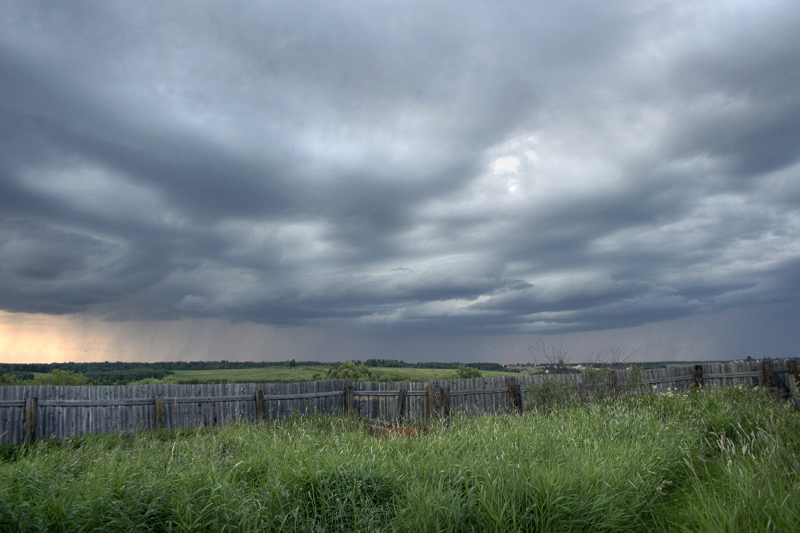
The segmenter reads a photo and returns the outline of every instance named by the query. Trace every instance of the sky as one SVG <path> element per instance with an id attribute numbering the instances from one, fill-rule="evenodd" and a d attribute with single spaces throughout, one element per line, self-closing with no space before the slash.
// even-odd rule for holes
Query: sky
<path id="1" fill-rule="evenodd" d="M 562 344 L 575 361 L 622 352 L 638 360 L 695 360 L 800 356 L 800 2 L 790 1 L 446 2 L 417 1 L 167 2 L 37 2 L 6 0 L 0 6 L 0 362 L 220 360 L 340 360 L 379 357 L 418 361 L 528 362 L 531 346 Z"/>

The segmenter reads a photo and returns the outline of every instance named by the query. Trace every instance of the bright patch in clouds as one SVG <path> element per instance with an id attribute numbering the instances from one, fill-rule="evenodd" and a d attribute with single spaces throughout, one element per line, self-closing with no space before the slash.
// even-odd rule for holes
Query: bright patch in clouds
<path id="1" fill-rule="evenodd" d="M 517 157 L 511 156 L 500 158 L 492 164 L 494 172 L 503 172 L 516 173 L 518 170 L 520 165 L 520 161 Z"/>

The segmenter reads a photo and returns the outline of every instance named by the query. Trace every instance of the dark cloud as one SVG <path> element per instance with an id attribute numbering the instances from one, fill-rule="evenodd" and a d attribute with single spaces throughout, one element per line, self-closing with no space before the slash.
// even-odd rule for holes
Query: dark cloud
<path id="1" fill-rule="evenodd" d="M 8 1 L 0 10 L 0 307 L 11 312 L 90 315 L 116 320 L 197 318 L 313 328 L 337 325 L 382 336 L 487 334 L 518 335 L 608 330 L 796 300 L 800 250 L 800 10 L 793 2 L 745 5 L 706 3 L 613 4 L 574 2 L 499 6 L 481 3 L 296 2 L 264 6 L 241 3 L 33 4 Z"/>

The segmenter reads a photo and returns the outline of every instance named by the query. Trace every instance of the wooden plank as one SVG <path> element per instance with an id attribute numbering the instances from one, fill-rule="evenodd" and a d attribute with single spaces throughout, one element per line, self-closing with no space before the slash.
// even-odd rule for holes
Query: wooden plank
<path id="1" fill-rule="evenodd" d="M 232 418 L 231 409 L 237 400 L 230 402 L 216 402 L 214 406 L 217 420 L 217 425 L 226 425 L 230 423 Z M 226 383 L 224 384 L 215 384 L 215 393 L 220 397 L 228 396 L 229 392 L 228 389 L 230 385 Z"/>
<path id="2" fill-rule="evenodd" d="M 196 417 L 197 415 L 196 427 L 203 426 L 208 426 L 210 419 L 208 407 L 208 402 L 204 402 L 200 403 L 196 403 Z M 195 392 L 194 396 L 201 397 L 208 397 L 207 387 L 203 385 L 196 385 L 194 391 Z"/>
<path id="3" fill-rule="evenodd" d="M 176 386 L 172 384 L 165 384 L 151 388 L 151 394 L 162 394 L 165 398 L 165 426 L 170 429 L 175 429 L 179 427 L 179 422 L 181 413 L 177 403 L 166 401 L 166 398 L 174 395 L 172 392 Z"/>
<path id="4" fill-rule="evenodd" d="M 773 388 L 774 386 L 772 365 L 772 361 L 769 359 L 765 359 L 762 363 L 764 379 L 766 388 Z"/>
<path id="5" fill-rule="evenodd" d="M 692 387 L 695 389 L 699 389 L 703 387 L 703 369 L 701 364 L 693 365 L 692 372 Z"/>
<path id="6" fill-rule="evenodd" d="M 394 417 L 395 422 L 399 424 L 403 421 L 406 409 L 407 386 L 401 386 L 398 391 L 394 408 L 393 419 Z"/>
<path id="7" fill-rule="evenodd" d="M 476 414 L 478 415 L 483 414 L 487 412 L 486 407 L 486 402 L 491 399 L 492 394 L 477 394 L 473 396 L 473 401 L 475 406 Z M 488 378 L 477 378 L 478 383 L 481 390 L 488 390 Z"/>
<path id="8" fill-rule="evenodd" d="M 794 378 L 796 382 L 800 382 L 800 374 L 798 374 L 798 367 L 796 359 L 790 359 L 787 363 L 788 371 Z"/>
<path id="9" fill-rule="evenodd" d="M 476 397 L 478 401 L 481 414 L 489 414 L 494 412 L 495 394 L 481 394 Z M 485 390 L 490 390 L 495 388 L 494 378 L 487 377 L 481 378 L 482 384 L 482 388 Z"/>
<path id="10" fill-rule="evenodd" d="M 77 434 L 78 420 L 78 415 L 76 410 L 69 410 L 62 407 L 54 409 L 54 414 L 58 427 L 58 431 L 54 434 L 58 438 L 68 438 Z M 71 398 L 65 386 L 57 386 L 54 391 L 57 399 L 63 400 L 67 398 Z"/>
<path id="11" fill-rule="evenodd" d="M 433 382 L 426 382 L 425 385 L 426 398 L 425 409 L 425 420 L 431 420 L 435 416 L 436 410 L 436 403 L 435 388 Z"/>
<path id="12" fill-rule="evenodd" d="M 472 403 L 470 396 L 474 393 L 471 392 L 476 390 L 472 384 L 472 380 L 454 380 L 459 391 L 464 391 L 465 394 L 460 395 L 459 399 L 461 404 L 459 409 L 457 411 L 464 415 L 469 415 L 473 414 Z"/>
<path id="13" fill-rule="evenodd" d="M 354 411 L 354 392 L 352 383 L 346 386 L 345 391 L 345 411 L 347 415 L 352 415 Z"/>
<path id="14" fill-rule="evenodd" d="M 82 408 L 78 408 L 78 412 L 80 419 L 80 425 L 77 434 L 82 436 L 90 433 L 91 425 L 93 421 L 91 409 L 84 407 Z M 84 397 L 83 387 L 75 387 L 71 386 L 67 388 L 69 396 L 74 399 L 91 399 Z"/>
<path id="15" fill-rule="evenodd" d="M 379 396 L 373 396 L 370 402 L 370 409 L 371 417 L 376 419 L 380 416 L 381 408 L 381 402 Z M 377 391 L 380 387 L 380 383 L 371 383 L 369 386 L 372 390 Z"/>
<path id="16" fill-rule="evenodd" d="M 522 413 L 523 409 L 522 397 L 520 388 L 516 377 L 507 377 L 506 382 L 508 387 L 509 403 L 509 409 L 514 412 Z"/>
<path id="17" fill-rule="evenodd" d="M 787 386 L 789 389 L 791 399 L 796 410 L 800 410 L 800 397 L 798 394 L 797 382 L 793 374 L 789 374 L 786 378 Z"/>
<path id="18" fill-rule="evenodd" d="M 450 412 L 451 406 L 451 402 L 449 386 L 444 386 L 446 387 L 440 388 L 441 398 L 441 412 L 440 416 L 444 419 L 446 425 L 449 423 Z"/>
<path id="19" fill-rule="evenodd" d="M 32 444 L 36 441 L 37 435 L 37 431 L 38 399 L 34 397 L 35 398 L 27 398 L 25 406 L 25 428 L 23 444 Z"/>
<path id="20" fill-rule="evenodd" d="M 263 390 L 257 390 L 255 400 L 256 408 L 256 414 L 255 418 L 257 422 L 261 422 L 265 420 L 266 416 L 265 406 L 265 402 Z"/>
<path id="21" fill-rule="evenodd" d="M 155 428 L 160 429 L 165 427 L 165 400 L 163 394 L 157 394 L 154 401 L 155 403 Z"/>

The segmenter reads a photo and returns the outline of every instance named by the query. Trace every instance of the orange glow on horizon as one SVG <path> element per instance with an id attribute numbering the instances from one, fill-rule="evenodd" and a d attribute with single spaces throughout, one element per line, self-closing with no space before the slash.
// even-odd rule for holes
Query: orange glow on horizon
<path id="1" fill-rule="evenodd" d="M 77 318 L 71 315 L 57 315 L 14 313 L 0 311 L 0 363 L 46 363 L 75 361 L 84 362 L 103 361 L 108 359 L 104 349 L 106 343 L 99 334 L 90 327 L 86 320 Z"/>

